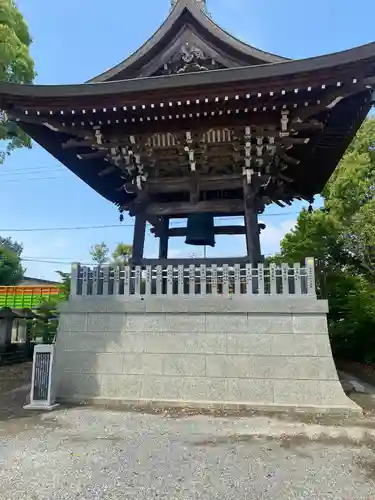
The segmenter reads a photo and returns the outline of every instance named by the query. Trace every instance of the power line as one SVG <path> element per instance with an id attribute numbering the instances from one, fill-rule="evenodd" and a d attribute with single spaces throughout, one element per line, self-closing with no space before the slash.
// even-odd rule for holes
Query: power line
<path id="1" fill-rule="evenodd" d="M 15 183 L 25 181 L 29 182 L 30 181 L 40 181 L 51 180 L 64 179 L 64 176 L 56 176 L 54 177 L 33 177 L 21 179 L 7 179 L 4 181 L 0 180 L 0 184 L 2 185 L 8 183 Z"/>
<path id="2" fill-rule="evenodd" d="M 52 260 L 36 259 L 23 258 L 21 257 L 20 261 L 25 262 L 41 263 L 48 264 L 55 264 L 62 265 L 71 266 L 72 262 L 78 262 L 78 260 L 77 259 L 73 259 L 68 262 L 64 262 L 56 260 Z M 81 263 L 82 265 L 91 266 L 95 266 L 98 264 L 93 262 L 91 263 Z"/>
<path id="3" fill-rule="evenodd" d="M 115 224 L 113 225 L 109 225 L 87 226 L 65 227 L 56 227 L 38 228 L 34 228 L 14 229 L 4 228 L 0 229 L 0 232 L 31 232 L 64 231 L 79 230 L 100 229 L 120 227 L 134 227 L 134 224 Z"/>
<path id="4" fill-rule="evenodd" d="M 106 225 L 84 226 L 60 227 L 29 228 L 0 228 L 0 232 L 37 232 L 60 231 L 85 230 L 98 229 L 114 228 L 129 227 L 134 227 L 134 224 L 114 224 L 112 225 Z M 300 213 L 298 210 L 293 212 L 278 213 L 266 214 L 262 214 L 259 218 L 268 217 L 276 217 L 292 215 L 296 215 Z M 219 217 L 216 219 L 222 221 L 227 220 L 242 219 L 244 216 L 235 216 L 233 217 Z M 175 227 L 185 223 L 184 221 L 178 222 L 174 222 Z M 171 226 L 172 229 L 174 226 Z"/>
<path id="5" fill-rule="evenodd" d="M 69 169 L 55 166 L 47 167 L 49 166 L 36 166 L 34 167 L 24 167 L 16 168 L 12 167 L 6 168 L 0 167 L 0 177 L 1 177 L 5 175 L 12 175 L 20 173 L 34 173 L 40 171 L 44 172 L 48 171 L 57 172 L 59 171 L 64 172 L 71 172 Z"/>
<path id="6" fill-rule="evenodd" d="M 35 170 L 32 172 L 14 172 L 0 173 L 0 181 L 4 181 L 3 180 L 7 181 L 21 179 L 19 180 L 30 179 L 34 179 L 34 174 L 39 174 L 37 175 L 43 174 L 65 174 L 61 176 L 66 178 L 65 173 L 60 170 L 47 169 L 45 170 Z"/>
<path id="7" fill-rule="evenodd" d="M 89 263 L 87 262 L 82 262 L 78 259 L 72 259 L 67 262 L 63 262 L 58 260 L 39 259 L 35 258 L 34 259 L 28 258 L 21 258 L 20 260 L 23 262 L 37 263 L 48 264 L 53 264 L 60 265 L 71 266 L 72 263 L 77 262 L 84 266 L 98 266 L 98 263 L 94 262 Z M 265 257 L 274 255 L 274 253 L 270 254 L 263 254 Z M 200 257 L 197 257 L 198 261 Z M 106 264 L 109 265 L 111 264 Z"/>
<path id="8" fill-rule="evenodd" d="M 74 262 L 75 260 L 76 259 L 70 257 L 66 257 L 46 256 L 26 256 L 21 258 L 23 259 L 21 260 L 59 260 L 63 261 L 65 260 L 69 262 Z"/>

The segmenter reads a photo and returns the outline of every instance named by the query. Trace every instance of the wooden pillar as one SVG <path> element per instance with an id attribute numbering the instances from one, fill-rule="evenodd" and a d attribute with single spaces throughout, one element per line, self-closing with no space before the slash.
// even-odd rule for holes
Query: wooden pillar
<path id="1" fill-rule="evenodd" d="M 169 217 L 164 217 L 162 220 L 162 227 L 160 232 L 159 253 L 159 259 L 167 259 L 168 254 L 169 232 Z"/>
<path id="2" fill-rule="evenodd" d="M 143 257 L 144 249 L 145 238 L 146 224 L 146 218 L 144 214 L 137 214 L 135 218 L 134 233 L 133 237 L 132 260 L 132 265 L 138 265 Z"/>
<path id="3" fill-rule="evenodd" d="M 247 254 L 253 265 L 257 265 L 261 259 L 260 236 L 260 232 L 258 222 L 258 218 L 255 200 L 255 192 L 251 185 L 244 180 L 244 213 L 246 234 Z"/>

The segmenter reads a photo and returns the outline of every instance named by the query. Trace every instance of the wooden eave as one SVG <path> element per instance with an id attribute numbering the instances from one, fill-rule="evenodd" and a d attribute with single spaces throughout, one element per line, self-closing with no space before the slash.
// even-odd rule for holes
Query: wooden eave
<path id="1" fill-rule="evenodd" d="M 370 98 L 371 90 L 364 90 L 359 93 L 345 99 L 335 106 L 326 119 L 324 130 L 317 134 L 313 142 L 304 146 L 298 146 L 295 153 L 300 159 L 299 165 L 291 166 L 285 174 L 293 178 L 292 189 L 295 193 L 307 197 L 320 193 L 359 127 L 365 118 L 371 106 Z M 63 149 L 62 144 L 68 141 L 74 134 L 70 129 L 65 132 L 52 130 L 41 124 L 19 121 L 20 127 L 47 151 L 79 177 L 92 188 L 108 200 L 119 205 L 125 205 L 132 202 L 135 196 L 118 189 L 123 183 L 121 171 L 114 169 L 104 176 L 100 174 L 110 165 L 102 158 L 94 158 L 89 161 L 83 161 L 78 158 L 76 149 Z M 190 129 L 200 125 L 186 122 L 178 123 L 161 122 L 165 130 L 178 130 L 178 127 Z M 264 113 L 256 113 L 248 117 L 248 122 L 255 123 L 262 117 Z M 91 153 L 91 148 L 80 148 L 79 154 Z M 228 123 L 230 127 L 232 117 L 228 116 Z M 124 129 L 125 135 L 130 133 L 128 129 Z"/>
<path id="2" fill-rule="evenodd" d="M 221 28 L 214 22 L 191 0 L 180 0 L 174 7 L 160 28 L 134 53 L 114 67 L 91 79 L 88 83 L 95 83 L 109 81 L 115 81 L 142 76 L 148 76 L 143 69 L 153 59 L 158 59 L 169 44 L 177 37 L 186 26 L 220 52 L 229 56 L 231 66 L 264 64 L 269 63 L 276 63 L 288 60 L 288 59 L 258 49 L 239 40 Z"/>
<path id="3" fill-rule="evenodd" d="M 306 98 L 314 103 L 335 91 L 343 92 L 344 98 L 330 110 L 324 110 L 324 128 L 309 145 L 295 147 L 300 165 L 290 167 L 290 176 L 293 180 L 293 191 L 309 198 L 321 191 L 371 107 L 370 87 L 374 84 L 375 68 L 375 43 L 367 45 L 335 54 L 295 61 L 249 67 L 113 82 L 58 86 L 24 85 L 0 83 L 0 107 L 8 112 L 11 119 L 16 118 L 20 127 L 46 150 L 105 198 L 119 205 L 125 205 L 133 200 L 135 196 L 118 190 L 122 183 L 121 172 L 116 169 L 103 177 L 101 173 L 108 165 L 103 158 L 94 158 L 88 162 L 81 161 L 77 156 L 77 151 L 63 148 L 62 144 L 79 134 L 81 120 L 87 124 L 100 121 L 105 127 L 108 119 L 122 118 L 124 135 L 186 130 L 208 127 L 202 112 L 206 109 L 248 107 L 250 112 L 238 121 L 235 114 L 216 116 L 211 121 L 211 126 L 242 126 L 259 123 L 266 124 L 280 119 L 280 107 L 286 103 L 293 110 L 293 101 L 303 105 Z M 141 117 L 168 113 L 167 109 L 173 110 L 174 114 L 184 112 L 199 112 L 200 120 L 171 120 L 147 122 Z M 261 109 L 253 114 L 253 106 L 268 106 L 266 113 Z M 79 154 L 89 154 L 92 148 L 81 148 Z M 273 104 L 277 104 L 277 111 L 272 111 Z M 58 123 L 58 129 L 54 130 L 53 123 Z M 53 127 L 44 126 L 45 122 Z M 166 108 L 160 108 L 162 102 Z"/>
<path id="4" fill-rule="evenodd" d="M 203 91 L 222 95 L 230 91 L 279 91 L 299 85 L 312 85 L 317 82 L 329 84 L 344 77 L 350 77 L 359 81 L 370 79 L 367 83 L 372 84 L 375 72 L 375 42 L 336 53 L 316 57 L 278 63 L 174 75 L 131 79 L 120 81 L 66 85 L 25 85 L 1 82 L 0 87 L 0 105 L 4 110 L 14 106 L 49 107 L 53 108 L 60 107 L 70 108 L 98 103 L 115 102 L 119 98 L 128 103 L 154 102 L 158 99 L 167 99 L 189 94 L 193 97 Z"/>

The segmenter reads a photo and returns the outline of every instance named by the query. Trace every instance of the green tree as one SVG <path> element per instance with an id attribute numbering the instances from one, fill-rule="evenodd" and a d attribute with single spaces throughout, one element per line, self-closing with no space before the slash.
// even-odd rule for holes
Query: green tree
<path id="1" fill-rule="evenodd" d="M 56 273 L 60 276 L 61 280 L 61 282 L 59 286 L 59 288 L 63 296 L 63 300 L 68 300 L 70 294 L 71 284 L 71 273 L 64 272 L 60 271 L 56 271 Z"/>
<path id="2" fill-rule="evenodd" d="M 348 149 L 343 159 L 331 178 L 324 191 L 325 205 L 330 214 L 337 220 L 340 225 L 341 238 L 343 247 L 353 256 L 353 260 L 356 264 L 358 272 L 365 273 L 375 279 L 375 152 L 374 148 L 375 142 L 375 118 L 366 120 Z"/>
<path id="3" fill-rule="evenodd" d="M 93 260 L 100 266 L 108 262 L 109 256 L 109 249 L 107 245 L 103 242 L 101 243 L 92 245 L 91 249 L 90 250 L 90 254 Z"/>
<path id="4" fill-rule="evenodd" d="M 45 344 L 50 344 L 55 341 L 58 328 L 58 320 L 57 301 L 46 301 L 39 305 L 35 312 L 36 312 L 36 317 L 29 320 L 29 331 L 31 340 L 44 343 Z"/>
<path id="5" fill-rule="evenodd" d="M 5 247 L 9 249 L 11 251 L 15 253 L 19 256 L 20 256 L 23 250 L 23 245 L 15 241 L 10 237 L 0 237 L 0 247 Z"/>
<path id="6" fill-rule="evenodd" d="M 17 285 L 22 278 L 24 273 L 24 270 L 21 264 L 20 256 L 5 246 L 0 246 L 0 286 L 8 286 Z"/>
<path id="7" fill-rule="evenodd" d="M 31 84 L 35 77 L 34 62 L 30 55 L 29 48 L 32 42 L 27 25 L 22 15 L 13 0 L 0 0 L 0 81 L 5 81 L 14 83 Z M 0 164 L 15 148 L 24 147 L 31 147 L 31 142 L 28 136 L 18 128 L 15 124 L 8 121 L 6 114 L 0 112 L 0 141 L 5 141 L 5 149 L 0 151 Z"/>
<path id="8" fill-rule="evenodd" d="M 127 244 L 123 243 L 119 243 L 112 254 L 112 257 L 114 261 L 114 264 L 119 265 L 123 265 L 125 266 L 129 264 L 129 259 L 131 258 L 132 252 L 132 245 Z"/>
<path id="9" fill-rule="evenodd" d="M 330 312 L 328 317 L 333 350 L 338 355 L 362 361 L 375 360 L 375 342 L 373 334 L 375 330 L 375 158 L 374 154 L 375 126 L 375 118 L 369 118 L 362 126 L 327 185 L 323 194 L 325 201 L 324 209 L 317 210 L 311 214 L 306 211 L 302 211 L 293 230 L 285 236 L 281 243 L 281 251 L 277 259 L 289 262 L 302 262 L 306 256 L 314 256 L 317 262 L 317 271 L 318 292 L 321 296 L 329 298 Z"/>

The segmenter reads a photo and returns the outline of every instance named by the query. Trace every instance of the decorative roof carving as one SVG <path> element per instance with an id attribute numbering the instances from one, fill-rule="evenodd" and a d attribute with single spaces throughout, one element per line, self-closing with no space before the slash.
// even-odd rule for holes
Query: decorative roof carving
<path id="1" fill-rule="evenodd" d="M 164 64 L 163 68 L 155 74 L 159 75 L 189 73 L 223 68 L 223 66 L 214 59 L 205 54 L 203 50 L 197 46 L 186 42 L 181 46 L 179 50 L 175 52 L 168 62 Z"/>

